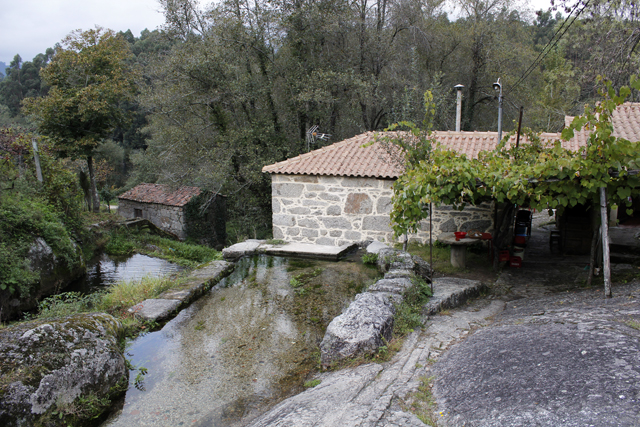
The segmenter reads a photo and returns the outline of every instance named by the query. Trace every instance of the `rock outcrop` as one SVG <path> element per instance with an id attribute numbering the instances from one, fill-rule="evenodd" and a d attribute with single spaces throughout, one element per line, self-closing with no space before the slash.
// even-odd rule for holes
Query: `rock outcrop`
<path id="1" fill-rule="evenodd" d="M 27 257 L 29 268 L 38 275 L 38 279 L 33 283 L 29 292 L 24 295 L 12 294 L 8 291 L 0 292 L 0 321 L 18 317 L 23 312 L 35 308 L 39 300 L 45 297 L 56 293 L 63 289 L 70 283 L 86 273 L 86 267 L 82 257 L 82 251 L 74 242 L 68 241 L 70 255 L 66 257 L 57 256 L 52 248 L 42 237 L 38 237 L 34 241 L 29 250 Z"/>
<path id="2" fill-rule="evenodd" d="M 121 323 L 109 314 L 96 313 L 76 315 L 57 320 L 28 322 L 0 330 L 0 426 L 56 425 L 81 424 L 98 415 L 110 406 L 111 399 L 125 391 L 128 385 L 128 372 L 123 354 L 118 345 L 118 338 L 123 332 Z"/>

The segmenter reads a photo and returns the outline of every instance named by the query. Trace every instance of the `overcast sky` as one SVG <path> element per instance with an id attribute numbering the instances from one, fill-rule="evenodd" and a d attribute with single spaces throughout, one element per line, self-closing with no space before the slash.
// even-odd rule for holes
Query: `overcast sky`
<path id="1" fill-rule="evenodd" d="M 25 62 L 62 40 L 67 34 L 76 29 L 88 30 L 98 25 L 118 31 L 130 29 L 135 36 L 139 36 L 141 31 L 147 28 L 151 30 L 156 28 L 164 22 L 157 0 L 0 0 L 0 60 L 8 65 L 15 55 L 19 54 Z"/>
<path id="2" fill-rule="evenodd" d="M 136 37 L 144 29 L 154 30 L 164 22 L 157 0 L 0 0 L 0 60 L 8 65 L 15 55 L 19 53 L 24 61 L 31 61 L 36 54 L 41 53 L 58 42 L 75 29 L 87 30 L 98 25 L 118 31 L 131 30 Z M 551 0 L 532 0 L 524 2 L 534 9 L 547 8 Z M 210 3 L 204 0 L 200 3 Z"/>

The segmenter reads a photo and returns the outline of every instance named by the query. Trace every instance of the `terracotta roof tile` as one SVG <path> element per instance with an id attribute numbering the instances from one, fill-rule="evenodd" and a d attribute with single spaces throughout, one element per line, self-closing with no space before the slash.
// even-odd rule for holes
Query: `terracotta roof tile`
<path id="1" fill-rule="evenodd" d="M 617 107 L 612 114 L 613 136 L 624 138 L 630 141 L 635 142 L 640 141 L 640 103 L 635 103 L 627 102 Z M 573 140 L 577 145 L 584 146 L 586 145 L 591 132 L 582 128 L 579 132 L 575 132 Z M 565 126 L 569 126 L 575 117 L 572 116 L 565 116 Z"/>
<path id="2" fill-rule="evenodd" d="M 392 136 L 398 133 L 368 132 L 287 160 L 263 167 L 262 172 L 282 174 L 294 174 L 392 178 L 396 178 L 403 172 L 403 168 L 393 161 L 391 157 L 379 142 L 375 142 L 377 136 Z M 454 150 L 471 158 L 476 158 L 481 151 L 493 150 L 497 143 L 497 132 L 464 132 L 438 131 L 432 133 L 432 137 L 442 145 Z M 544 143 L 551 143 L 560 138 L 560 133 L 544 133 L 540 136 Z M 566 148 L 577 149 L 569 142 L 563 144 Z M 521 136 L 521 143 L 529 143 L 525 136 Z M 509 140 L 509 144 L 515 144 L 516 135 Z M 374 143 L 366 147 L 362 146 L 370 142 Z"/>
<path id="3" fill-rule="evenodd" d="M 612 120 L 614 131 L 612 135 L 626 139 L 632 142 L 636 142 L 640 141 L 640 103 L 634 103 L 628 102 L 619 106 L 612 114 Z"/>
<path id="4" fill-rule="evenodd" d="M 199 195 L 202 191 L 197 187 L 192 187 L 182 186 L 173 191 L 169 186 L 158 184 L 151 184 L 143 183 L 122 194 L 117 198 L 121 199 L 135 201 L 145 203 L 153 203 L 178 207 L 186 205 L 193 197 Z"/>

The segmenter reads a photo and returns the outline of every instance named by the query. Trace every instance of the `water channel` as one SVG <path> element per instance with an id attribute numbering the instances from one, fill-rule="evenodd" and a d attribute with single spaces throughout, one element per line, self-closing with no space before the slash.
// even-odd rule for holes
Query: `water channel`
<path id="1" fill-rule="evenodd" d="M 73 291 L 85 293 L 90 293 L 106 289 L 109 286 L 121 281 L 126 281 L 139 280 L 145 276 L 160 277 L 182 271 L 183 267 L 160 258 L 156 258 L 141 254 L 136 254 L 129 256 L 119 257 L 102 254 L 88 262 L 87 273 L 85 276 L 66 287 L 64 291 Z"/>
<path id="2" fill-rule="evenodd" d="M 277 257 L 258 256 L 240 260 L 232 274 L 158 331 L 138 337 L 126 349 L 132 364 L 148 369 L 142 382 L 135 386 L 136 371 L 132 371 L 130 387 L 119 409 L 109 417 L 102 426 L 231 426 L 260 414 L 265 407 L 302 390 L 305 377 L 317 366 L 319 354 L 318 347 L 328 323 L 346 307 L 358 292 L 375 281 L 378 274 L 375 268 L 365 266 L 353 259 L 339 262 L 299 260 Z"/>

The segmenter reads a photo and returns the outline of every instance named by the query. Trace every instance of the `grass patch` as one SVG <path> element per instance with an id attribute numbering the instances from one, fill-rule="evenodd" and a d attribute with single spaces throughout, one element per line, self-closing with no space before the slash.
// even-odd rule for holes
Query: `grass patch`
<path id="1" fill-rule="evenodd" d="M 110 232 L 108 241 L 105 247 L 105 252 L 110 255 L 129 255 L 133 253 L 140 253 L 161 258 L 185 267 L 193 268 L 211 261 L 222 259 L 222 254 L 214 249 L 206 246 L 182 242 L 152 234 L 148 228 L 142 227 L 140 230 L 132 229 L 120 228 Z"/>
<path id="2" fill-rule="evenodd" d="M 67 292 L 51 296 L 44 299 L 39 303 L 37 315 L 25 316 L 25 320 L 57 318 L 81 313 L 104 312 L 111 314 L 122 322 L 127 336 L 133 336 L 140 331 L 152 329 L 158 325 L 137 319 L 133 314 L 128 312 L 129 308 L 147 299 L 154 298 L 166 291 L 180 286 L 185 282 L 185 277 L 166 277 L 156 278 L 147 276 L 139 280 L 120 282 L 113 285 L 106 291 L 85 295 L 78 292 Z"/>
<path id="3" fill-rule="evenodd" d="M 639 330 L 640 330 L 640 322 L 634 320 L 630 320 L 626 322 L 625 323 L 632 328 Z"/>
<path id="4" fill-rule="evenodd" d="M 394 336 L 403 337 L 417 328 L 421 327 L 423 323 L 421 314 L 422 308 L 427 302 L 432 295 L 430 285 L 424 280 L 418 277 L 412 278 L 413 286 L 405 291 L 403 302 L 396 307 L 396 313 L 394 323 Z"/>
<path id="5" fill-rule="evenodd" d="M 321 380 L 317 379 L 313 379 L 315 380 L 306 381 L 304 384 L 304 387 L 307 388 L 311 388 L 315 387 L 321 383 Z"/>
<path id="6" fill-rule="evenodd" d="M 378 255 L 377 253 L 365 253 L 367 254 L 363 254 L 361 258 L 363 263 L 369 265 L 377 265 Z"/>
<path id="7" fill-rule="evenodd" d="M 437 406 L 431 390 L 434 377 L 420 377 L 420 385 L 417 392 L 410 394 L 403 405 L 403 410 L 414 413 L 423 423 L 433 427 L 437 426 L 438 414 L 436 412 Z"/>

